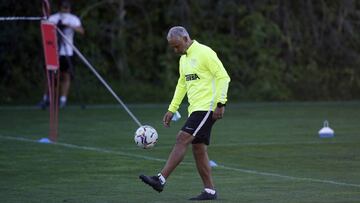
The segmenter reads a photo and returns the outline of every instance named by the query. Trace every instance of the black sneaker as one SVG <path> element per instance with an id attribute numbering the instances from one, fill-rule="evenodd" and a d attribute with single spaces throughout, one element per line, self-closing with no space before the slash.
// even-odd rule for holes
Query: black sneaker
<path id="1" fill-rule="evenodd" d="M 213 194 L 208 193 L 205 191 L 204 190 L 201 194 L 196 197 L 191 198 L 188 200 L 194 200 L 198 201 L 205 200 L 216 200 L 217 198 L 217 193 Z"/>
<path id="2" fill-rule="evenodd" d="M 162 185 L 158 177 L 159 176 L 150 176 L 140 175 L 139 178 L 145 183 L 149 185 L 155 190 L 159 192 L 162 192 L 163 190 L 164 185 Z"/>

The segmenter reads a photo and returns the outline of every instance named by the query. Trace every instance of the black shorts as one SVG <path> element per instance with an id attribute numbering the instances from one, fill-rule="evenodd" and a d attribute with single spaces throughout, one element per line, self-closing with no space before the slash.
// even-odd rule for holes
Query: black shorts
<path id="1" fill-rule="evenodd" d="M 181 130 L 186 132 L 194 136 L 195 138 L 192 142 L 192 144 L 203 143 L 207 145 L 209 145 L 210 141 L 211 130 L 213 125 L 215 122 L 212 117 L 213 112 L 211 111 L 194 111 L 196 112 L 191 113 Z"/>
<path id="2" fill-rule="evenodd" d="M 74 68 L 72 66 L 73 60 L 73 56 L 65 56 L 61 55 L 59 59 L 60 71 L 71 73 L 73 71 L 70 69 Z"/>

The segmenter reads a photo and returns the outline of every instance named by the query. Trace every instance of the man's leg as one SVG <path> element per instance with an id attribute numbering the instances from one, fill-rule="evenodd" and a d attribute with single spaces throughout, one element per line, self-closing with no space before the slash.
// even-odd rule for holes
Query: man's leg
<path id="1" fill-rule="evenodd" d="M 197 169 L 202 180 L 204 185 L 204 188 L 213 189 L 214 189 L 214 186 L 211 173 L 211 168 L 209 162 L 208 154 L 207 151 L 207 147 L 205 144 L 201 143 L 197 144 L 194 144 L 192 145 L 193 155 L 196 163 Z"/>
<path id="2" fill-rule="evenodd" d="M 65 71 L 61 71 L 61 77 L 60 84 L 61 88 L 60 99 L 60 107 L 65 107 L 67 100 L 67 98 L 69 91 L 71 83 L 71 76 L 69 72 Z"/>
<path id="3" fill-rule="evenodd" d="M 61 96 L 63 96 L 67 97 L 70 87 L 71 83 L 71 77 L 69 73 L 67 72 L 63 72 L 61 73 L 62 78 L 61 83 Z"/>
<path id="4" fill-rule="evenodd" d="M 163 189 L 166 179 L 173 171 L 183 159 L 185 155 L 188 146 L 192 141 L 194 138 L 192 135 L 183 131 L 180 131 L 177 136 L 176 141 L 176 143 L 173 148 L 164 167 L 161 172 L 156 176 L 150 176 L 140 175 L 139 178 L 144 182 L 149 185 L 155 190 L 159 192 L 163 191 Z"/>
<path id="5" fill-rule="evenodd" d="M 217 199 L 217 192 L 215 191 L 211 173 L 211 169 L 207 152 L 207 147 L 205 144 L 201 143 L 195 143 L 197 144 L 193 144 L 192 149 L 196 164 L 199 174 L 200 175 L 204 185 L 204 191 L 199 195 L 195 197 L 188 199 L 191 200 L 213 200 Z"/>
<path id="6" fill-rule="evenodd" d="M 169 176 L 172 172 L 183 159 L 185 155 L 188 146 L 192 141 L 195 137 L 186 132 L 182 131 L 181 130 L 178 134 L 176 139 L 176 143 L 173 148 L 164 167 L 161 172 L 161 173 L 165 179 Z"/>
<path id="7" fill-rule="evenodd" d="M 44 84 L 44 91 L 43 96 L 41 100 L 38 104 L 38 108 L 39 107 L 44 110 L 49 106 L 50 98 L 49 99 L 47 80 Z"/>

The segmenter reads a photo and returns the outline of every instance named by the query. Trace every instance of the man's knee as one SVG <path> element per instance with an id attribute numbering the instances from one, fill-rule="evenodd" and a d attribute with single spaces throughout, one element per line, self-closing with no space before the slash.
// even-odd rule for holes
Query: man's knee
<path id="1" fill-rule="evenodd" d="M 207 152 L 207 147 L 206 145 L 202 143 L 197 143 L 199 144 L 193 144 L 192 147 L 193 153 L 198 154 L 202 154 Z"/>

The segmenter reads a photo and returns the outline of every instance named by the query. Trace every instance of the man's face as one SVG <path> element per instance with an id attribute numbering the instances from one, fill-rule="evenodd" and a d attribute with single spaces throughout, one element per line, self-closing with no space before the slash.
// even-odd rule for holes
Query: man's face
<path id="1" fill-rule="evenodd" d="M 66 13 L 70 13 L 71 9 L 70 7 L 66 6 L 62 6 L 60 9 L 61 12 Z"/>
<path id="2" fill-rule="evenodd" d="M 169 46 L 173 49 L 176 54 L 180 54 L 182 55 L 186 53 L 187 45 L 187 39 L 183 37 L 179 38 L 181 37 L 175 37 L 168 40 L 168 42 Z"/>

